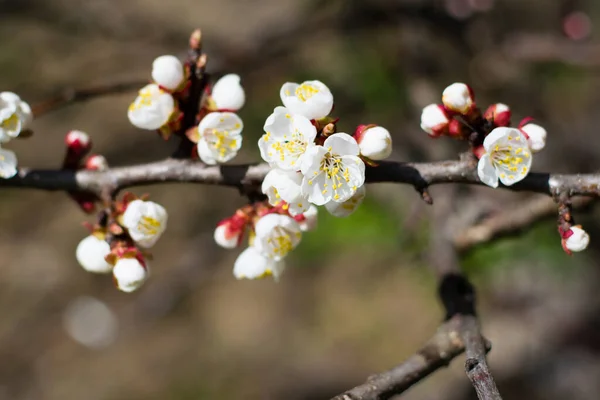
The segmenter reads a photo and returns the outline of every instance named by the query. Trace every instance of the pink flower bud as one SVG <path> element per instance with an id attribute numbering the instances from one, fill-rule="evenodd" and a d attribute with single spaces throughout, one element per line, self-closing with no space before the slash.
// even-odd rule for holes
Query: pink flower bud
<path id="1" fill-rule="evenodd" d="M 224 220 L 220 222 L 215 230 L 214 235 L 215 242 L 220 246 L 227 249 L 232 249 L 236 247 L 240 244 L 246 223 L 246 220 L 239 218 L 236 214 L 232 217 Z"/>
<path id="2" fill-rule="evenodd" d="M 90 156 L 87 160 L 85 164 L 85 169 L 89 170 L 106 171 L 109 167 L 108 163 L 105 157 L 101 155 L 100 155 L 95 154 Z"/>
<path id="3" fill-rule="evenodd" d="M 435 104 L 431 104 L 424 108 L 421 115 L 421 128 L 432 137 L 438 137 L 448 133 L 448 127 L 450 120 L 443 106 Z"/>
<path id="4" fill-rule="evenodd" d="M 442 96 L 442 101 L 444 105 L 448 110 L 462 114 L 468 114 L 475 106 L 475 101 L 472 89 L 467 85 L 463 83 L 453 83 L 444 90 Z"/>
<path id="5" fill-rule="evenodd" d="M 500 103 L 491 105 L 484 113 L 484 118 L 491 122 L 498 127 L 505 127 L 510 126 L 511 112 L 510 108 L 506 104 Z"/>
<path id="6" fill-rule="evenodd" d="M 84 132 L 77 130 L 73 130 L 68 132 L 65 138 L 65 143 L 69 152 L 80 157 L 82 157 L 89 152 L 92 146 L 91 140 L 88 134 Z"/>

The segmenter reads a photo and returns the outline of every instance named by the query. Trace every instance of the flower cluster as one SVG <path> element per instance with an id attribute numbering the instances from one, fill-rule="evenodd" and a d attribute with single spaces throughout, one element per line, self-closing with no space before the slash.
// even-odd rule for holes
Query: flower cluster
<path id="1" fill-rule="evenodd" d="M 305 212 L 311 203 L 319 206 L 323 205 L 335 215 L 342 216 L 348 215 L 356 209 L 364 197 L 365 162 L 373 165 L 391 155 L 391 135 L 385 128 L 374 125 L 362 125 L 357 128 L 353 136 L 342 132 L 336 132 L 337 120 L 328 116 L 333 107 L 333 96 L 328 87 L 319 81 L 306 81 L 301 84 L 286 83 L 281 87 L 280 95 L 284 107 L 277 107 L 267 119 L 264 126 L 265 133 L 260 139 L 258 144 L 262 158 L 269 163 L 272 169 L 263 182 L 262 189 L 267 196 L 271 205 L 287 207 L 292 216 Z"/>
<path id="2" fill-rule="evenodd" d="M 268 200 L 250 205 L 237 211 L 235 215 L 221 222 L 215 230 L 215 241 L 221 246 L 228 249 L 238 247 L 247 231 L 249 247 L 241 253 L 234 265 L 234 274 L 238 279 L 245 278 L 252 279 L 271 275 L 277 280 L 284 270 L 284 258 L 299 244 L 303 232 L 316 228 L 317 206 L 324 206 L 333 216 L 344 217 L 353 213 L 365 198 L 365 164 L 373 166 L 390 155 L 392 150 L 391 135 L 385 128 L 374 125 L 359 125 L 353 135 L 335 131 L 338 120 L 329 116 L 333 108 L 333 95 L 327 86 L 319 81 L 307 81 L 302 83 L 285 83 L 279 92 L 283 106 L 276 107 L 264 124 L 265 133 L 257 143 L 262 157 L 271 167 L 262 184 L 262 191 Z"/>
<path id="3" fill-rule="evenodd" d="M 276 281 L 281 275 L 285 267 L 285 258 L 301 241 L 302 233 L 316 228 L 317 220 L 317 210 L 316 206 L 311 206 L 303 213 L 291 216 L 288 210 L 281 207 L 273 207 L 266 203 L 261 202 L 242 207 L 231 217 L 220 222 L 214 232 L 214 238 L 217 244 L 224 248 L 233 249 L 241 244 L 246 235 L 248 239 L 248 246 L 238 257 L 235 263 L 233 273 L 237 279 L 254 279 L 272 275 Z"/>
<path id="4" fill-rule="evenodd" d="M 215 83 L 211 90 L 207 90 L 207 95 L 196 117 L 198 124 L 185 130 L 184 134 L 195 144 L 195 154 L 205 163 L 211 165 L 226 162 L 234 158 L 241 147 L 243 123 L 241 119 L 236 113 L 245 104 L 245 93 L 240 83 L 240 77 L 234 73 L 224 76 Z M 137 97 L 129 107 L 128 118 L 133 125 L 141 129 L 157 131 L 166 139 L 182 130 L 182 120 L 186 111 L 182 108 L 190 96 L 190 71 L 194 66 L 188 63 L 182 64 L 178 58 L 170 55 L 164 55 L 155 59 L 152 66 L 152 82 L 140 90 Z"/>
<path id="5" fill-rule="evenodd" d="M 510 127 L 511 121 L 511 110 L 507 105 L 500 103 L 490 105 L 483 114 L 477 106 L 473 90 L 467 85 L 463 83 L 453 83 L 444 90 L 442 96 L 442 104 L 432 104 L 424 107 L 421 117 L 421 128 L 432 137 L 449 136 L 461 139 L 469 140 L 473 153 L 479 158 L 478 173 L 481 182 L 494 188 L 498 187 L 499 181 L 506 186 L 510 186 L 524 179 L 530 171 L 532 162 L 532 154 L 541 150 L 545 147 L 547 133 L 544 128 L 532 122 L 532 118 L 526 118 L 520 122 L 516 128 Z"/>
<path id="6" fill-rule="evenodd" d="M 90 226 L 91 234 L 82 240 L 76 248 L 76 257 L 80 265 L 86 270 L 90 272 L 103 274 L 112 273 L 116 286 L 124 292 L 131 292 L 142 286 L 148 275 L 148 255 L 145 251 L 156 243 L 166 228 L 168 216 L 166 210 L 160 205 L 144 198 L 138 198 L 130 193 L 126 193 L 121 201 L 115 201 L 110 212 L 103 212 L 95 225 Z"/>
<path id="7" fill-rule="evenodd" d="M 16 138 L 29 136 L 32 132 L 27 130 L 28 125 L 32 122 L 33 116 L 30 106 L 14 93 L 10 92 L 0 92 L 0 144 L 1 146 Z M 12 178 L 17 172 L 17 158 L 14 152 L 0 147 L 0 178 L 5 179 Z"/>

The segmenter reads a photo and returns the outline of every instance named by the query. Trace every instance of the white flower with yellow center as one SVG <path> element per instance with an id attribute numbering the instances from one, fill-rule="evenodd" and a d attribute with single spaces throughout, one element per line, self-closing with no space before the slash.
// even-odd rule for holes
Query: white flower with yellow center
<path id="1" fill-rule="evenodd" d="M 106 261 L 105 258 L 111 252 L 110 245 L 104 240 L 94 235 L 90 235 L 83 239 L 78 245 L 76 249 L 76 258 L 79 263 L 86 271 L 96 273 L 111 273 L 113 266 Z"/>
<path id="2" fill-rule="evenodd" d="M 316 205 L 323 205 L 331 201 L 342 203 L 351 198 L 364 183 L 365 177 L 365 166 L 363 161 L 358 157 L 359 147 L 354 138 L 345 133 L 336 133 L 326 139 L 323 146 L 314 146 L 307 151 L 302 163 L 301 170 L 304 175 L 302 186 L 302 192 L 310 202 Z"/>
<path id="3" fill-rule="evenodd" d="M 128 118 L 133 125 L 141 129 L 151 130 L 155 130 L 159 129 L 168 123 L 175 110 L 175 102 L 171 94 L 163 90 L 156 84 L 149 84 L 140 90 L 137 97 L 129 107 L 128 112 Z"/>
<path id="4" fill-rule="evenodd" d="M 287 210 L 292 216 L 301 214 L 308 210 L 310 203 L 306 197 L 301 194 L 301 185 L 303 177 L 301 173 L 294 171 L 288 171 L 277 169 L 272 169 L 265 177 L 262 184 L 262 192 L 267 195 L 270 204 L 274 206 L 278 205 L 284 200 L 287 204 Z"/>
<path id="5" fill-rule="evenodd" d="M 349 199 L 341 203 L 333 201 L 328 202 L 325 207 L 330 214 L 336 217 L 346 217 L 350 215 L 355 212 L 362 203 L 366 195 L 366 189 L 364 185 L 359 187 L 355 194 Z"/>
<path id="6" fill-rule="evenodd" d="M 219 163 L 224 163 L 234 158 L 241 147 L 242 143 L 242 137 L 243 123 L 241 119 L 237 114 L 230 112 L 214 112 L 206 115 L 201 121 L 198 127 L 199 140 L 197 146 L 198 154 L 202 161 L 207 164 L 212 165 Z"/>
<path id="7" fill-rule="evenodd" d="M 259 147 L 262 158 L 272 166 L 286 170 L 291 170 L 296 171 L 300 169 L 302 159 L 307 149 L 314 145 L 314 141 L 317 134 L 316 128 L 312 124 L 309 119 L 299 114 L 295 114 L 283 107 L 277 107 L 274 111 L 267 119 L 264 126 L 265 133 L 259 140 Z"/>
<path id="8" fill-rule="evenodd" d="M 166 228 L 168 216 L 166 210 L 160 205 L 151 201 L 145 201 L 137 199 L 130 202 L 122 216 L 122 225 L 127 229 L 130 236 L 140 247 L 148 248 L 154 245 Z"/>
<path id="9" fill-rule="evenodd" d="M 233 274 L 238 279 L 254 279 L 263 278 L 267 276 L 272 276 L 277 281 L 285 268 L 285 264 L 283 260 L 277 261 L 262 254 L 256 247 L 250 246 L 239 255 L 234 264 Z"/>
<path id="10" fill-rule="evenodd" d="M 21 100 L 19 96 L 11 92 L 0 92 L 0 142 L 5 143 L 18 136 L 23 129 L 25 129 L 32 119 L 32 111 L 28 103 Z"/>
<path id="11" fill-rule="evenodd" d="M 312 81 L 306 81 L 301 84 L 288 82 L 283 85 L 280 91 L 280 96 L 284 106 L 294 113 L 300 114 L 309 119 L 319 119 L 325 117 L 331 112 L 333 105 L 333 95 L 327 86 L 319 81 L 316 80 Z"/>
<path id="12" fill-rule="evenodd" d="M 494 188 L 498 186 L 498 180 L 507 186 L 509 186 L 524 179 L 530 170 L 532 159 L 531 152 L 527 140 L 523 134 L 517 129 L 505 127 L 500 127 L 494 129 L 484 140 L 483 146 L 486 152 L 479 161 L 478 166 L 478 174 L 481 181 L 485 184 Z"/>
<path id="13" fill-rule="evenodd" d="M 9 150 L 3 149 L 0 148 L 0 178 L 7 179 L 12 177 L 17 174 L 17 158 L 15 153 Z"/>
<path id="14" fill-rule="evenodd" d="M 240 83 L 240 76 L 236 74 L 227 74 L 218 80 L 213 87 L 211 97 L 217 110 L 223 110 L 236 111 L 242 108 L 245 102 L 245 93 L 243 88 Z"/>
<path id="15" fill-rule="evenodd" d="M 183 65 L 177 57 L 170 55 L 164 55 L 154 59 L 152 67 L 152 78 L 155 83 L 168 90 L 175 91 L 181 87 L 185 78 L 185 71 Z"/>
<path id="16" fill-rule="evenodd" d="M 145 261 L 141 262 L 138 258 L 129 257 L 118 259 L 113 269 L 113 277 L 118 289 L 127 293 L 132 292 L 142 286 L 148 275 L 148 267 Z"/>
<path id="17" fill-rule="evenodd" d="M 258 220 L 255 226 L 255 232 L 254 247 L 261 252 L 265 256 L 276 261 L 280 261 L 292 250 L 299 244 L 302 236 L 301 230 L 297 222 L 289 216 L 277 214 L 267 214 Z"/>

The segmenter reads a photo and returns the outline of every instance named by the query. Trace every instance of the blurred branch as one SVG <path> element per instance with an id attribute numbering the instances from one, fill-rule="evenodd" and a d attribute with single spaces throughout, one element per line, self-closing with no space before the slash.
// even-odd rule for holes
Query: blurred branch
<path id="1" fill-rule="evenodd" d="M 600 66 L 600 44 L 585 42 L 575 42 L 564 37 L 555 35 L 533 34 L 520 34 L 507 39 L 502 46 L 506 55 L 514 60 L 528 62 L 550 62 L 557 61 L 580 66 Z"/>
<path id="2" fill-rule="evenodd" d="M 34 116 L 38 117 L 42 115 L 77 102 L 83 102 L 98 97 L 122 93 L 137 90 L 147 84 L 149 80 L 137 80 L 105 84 L 76 89 L 66 89 L 61 94 L 34 105 L 32 109 Z"/>
<path id="3" fill-rule="evenodd" d="M 517 233 L 530 226 L 534 223 L 545 218 L 554 217 L 556 214 L 557 205 L 553 200 L 547 197 L 536 197 L 536 198 L 516 204 L 512 207 L 508 207 L 507 211 L 500 212 L 493 215 L 459 233 L 454 239 L 454 246 L 459 251 L 465 251 L 475 246 L 492 241 L 500 237 Z M 573 206 L 576 208 L 581 208 L 591 204 L 593 199 L 590 197 L 573 199 Z"/>

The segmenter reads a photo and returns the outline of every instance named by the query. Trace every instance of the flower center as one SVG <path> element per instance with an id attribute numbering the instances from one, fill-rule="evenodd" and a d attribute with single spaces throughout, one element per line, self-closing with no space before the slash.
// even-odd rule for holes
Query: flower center
<path id="1" fill-rule="evenodd" d="M 316 87 L 312 85 L 304 83 L 299 86 L 298 87 L 295 91 L 295 95 L 301 100 L 305 102 L 316 94 L 319 93 L 319 89 Z"/>
<path id="2" fill-rule="evenodd" d="M 291 137 L 289 141 L 285 139 L 288 136 L 285 136 L 283 141 L 277 141 L 270 146 L 279 154 L 281 162 L 285 160 L 285 156 L 287 155 L 295 159 L 291 161 L 291 165 L 295 165 L 296 159 L 306 151 L 307 143 L 304 137 L 304 134 L 297 129 L 291 133 Z M 272 153 L 269 153 L 269 156 L 272 156 Z"/>
<path id="3" fill-rule="evenodd" d="M 137 230 L 143 234 L 152 236 L 158 234 L 158 230 L 162 224 L 154 218 L 147 216 L 142 216 L 139 221 L 137 225 Z"/>
<path id="4" fill-rule="evenodd" d="M 289 253 L 293 248 L 293 242 L 290 234 L 287 230 L 279 226 L 274 228 L 271 236 L 267 240 L 267 244 L 272 253 L 277 256 L 283 257 Z"/>
<path id="5" fill-rule="evenodd" d="M 206 129 L 204 133 L 204 137 L 207 142 L 214 150 L 218 151 L 219 157 L 224 157 L 229 150 L 235 151 L 237 146 L 237 140 L 230 137 L 230 130 L 218 130 L 216 127 L 211 129 Z"/>
<path id="6" fill-rule="evenodd" d="M 15 113 L 14 112 L 11 116 L 1 122 L 0 127 L 5 130 L 12 131 L 20 130 L 19 129 L 19 127 L 20 121 L 17 114 Z"/>
<path id="7" fill-rule="evenodd" d="M 333 199 L 337 200 L 341 198 L 337 191 L 345 184 L 350 183 L 350 174 L 348 168 L 344 165 L 340 156 L 331 152 L 331 148 L 328 148 L 328 151 L 320 162 L 319 172 L 315 172 L 315 176 L 325 172 L 327 179 L 332 181 L 331 189 L 333 190 L 334 194 Z M 325 182 L 322 193 L 326 194 L 328 190 L 328 184 Z M 356 185 L 351 189 L 356 192 Z M 312 180 L 310 180 L 308 184 L 312 184 Z"/>

